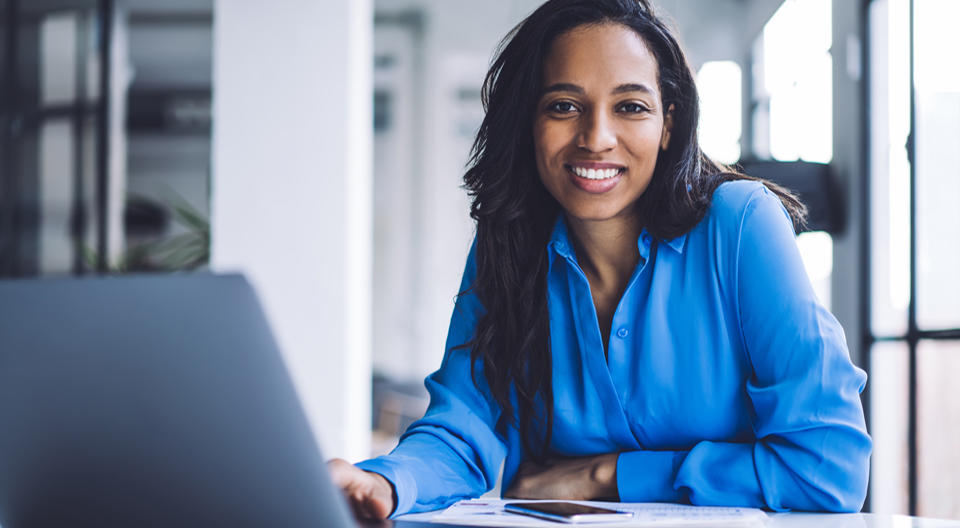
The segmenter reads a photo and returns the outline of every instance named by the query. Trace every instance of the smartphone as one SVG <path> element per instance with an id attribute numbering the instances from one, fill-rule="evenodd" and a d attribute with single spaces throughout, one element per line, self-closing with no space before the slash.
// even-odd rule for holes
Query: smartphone
<path id="1" fill-rule="evenodd" d="M 508 512 L 526 515 L 563 523 L 582 523 L 609 522 L 629 520 L 632 516 L 631 512 L 584 505 L 570 502 L 558 501 L 554 502 L 512 502 L 504 504 L 504 510 Z"/>

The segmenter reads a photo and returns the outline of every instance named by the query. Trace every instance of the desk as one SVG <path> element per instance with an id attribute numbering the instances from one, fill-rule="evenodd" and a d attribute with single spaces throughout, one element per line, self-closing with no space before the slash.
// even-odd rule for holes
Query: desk
<path id="1" fill-rule="evenodd" d="M 898 515 L 866 514 L 868 513 L 851 514 L 780 513 L 782 514 L 770 514 L 766 528 L 931 528 L 960 528 L 960 520 L 946 520 Z M 438 524 L 429 522 L 430 514 L 405 515 L 400 520 L 363 524 L 363 528 L 463 528 L 463 525 Z M 557 527 L 577 525 L 566 525 L 558 523 Z M 717 527 L 717 524 L 703 526 Z"/>

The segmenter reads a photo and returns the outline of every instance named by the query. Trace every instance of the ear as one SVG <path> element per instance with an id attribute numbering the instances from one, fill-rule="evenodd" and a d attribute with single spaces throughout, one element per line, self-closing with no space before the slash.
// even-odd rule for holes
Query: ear
<path id="1" fill-rule="evenodd" d="M 660 144 L 660 149 L 663 151 L 667 150 L 670 141 L 673 125 L 673 116 L 675 107 L 674 104 L 670 104 L 664 116 L 663 127 Z"/>

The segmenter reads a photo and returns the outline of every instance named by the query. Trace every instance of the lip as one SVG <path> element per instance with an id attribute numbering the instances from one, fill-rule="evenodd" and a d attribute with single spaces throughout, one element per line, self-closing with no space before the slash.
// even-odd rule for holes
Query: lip
<path id="1" fill-rule="evenodd" d="M 568 164 L 566 167 L 571 183 L 579 189 L 590 194 L 602 194 L 610 191 L 619 183 L 626 171 L 625 166 L 609 163 L 592 162 L 584 163 Z M 593 180 L 577 176 L 573 170 L 573 167 L 598 170 L 605 169 L 618 169 L 619 173 L 615 176 L 606 179 L 598 180 Z"/>

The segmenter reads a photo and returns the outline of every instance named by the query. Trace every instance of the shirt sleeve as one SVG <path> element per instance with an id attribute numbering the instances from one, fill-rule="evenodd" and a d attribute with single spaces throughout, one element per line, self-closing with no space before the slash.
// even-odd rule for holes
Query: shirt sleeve
<path id="1" fill-rule="evenodd" d="M 754 410 L 755 443 L 700 442 L 687 452 L 643 451 L 620 453 L 616 474 L 621 499 L 625 501 L 688 500 L 693 504 L 753 506 L 780 511 L 795 510 L 845 512 L 859 511 L 865 500 L 871 447 L 859 396 L 865 385 L 867 375 L 851 363 L 841 325 L 817 300 L 802 264 L 791 223 L 778 197 L 764 187 L 754 192 L 745 206 L 740 232 L 736 276 L 742 334 L 753 373 L 745 385 Z"/>
<path id="2" fill-rule="evenodd" d="M 412 424 L 402 436 L 398 445 L 390 454 L 356 464 L 359 468 L 381 474 L 394 486 L 397 502 L 392 517 L 406 513 L 439 509 L 463 498 L 479 496 L 493 487 L 506 452 L 505 441 L 495 430 L 500 411 L 487 386 L 480 361 L 475 366 L 476 385 L 471 378 L 471 352 L 469 348 L 456 348 L 472 339 L 478 319 L 484 310 L 474 294 L 466 293 L 458 296 L 449 327 L 445 355 L 440 369 L 426 378 L 425 384 L 430 396 L 430 403 L 424 417 Z M 475 247 L 470 250 L 461 286 L 461 293 L 472 284 L 476 274 Z"/>

